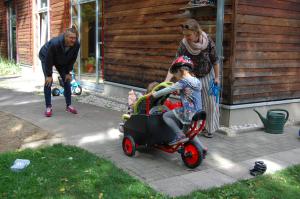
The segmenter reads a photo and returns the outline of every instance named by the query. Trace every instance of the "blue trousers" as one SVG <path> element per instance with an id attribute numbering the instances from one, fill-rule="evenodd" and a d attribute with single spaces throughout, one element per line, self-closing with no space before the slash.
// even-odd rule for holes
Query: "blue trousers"
<path id="1" fill-rule="evenodd" d="M 174 111 L 168 111 L 163 114 L 163 119 L 166 124 L 171 128 L 177 137 L 184 135 L 183 131 L 182 130 L 183 125 L 180 120 L 178 120 L 173 112 Z"/>
<path id="2" fill-rule="evenodd" d="M 183 125 L 180 120 L 178 120 L 172 110 L 167 112 L 163 114 L 163 119 L 166 124 L 172 129 L 175 134 L 175 136 L 180 136 L 184 135 L 184 133 L 188 130 L 187 127 L 188 126 Z M 197 137 L 199 136 L 195 136 L 194 139 L 195 142 L 199 144 L 202 148 L 203 149 L 204 147 L 199 138 Z"/>
<path id="3" fill-rule="evenodd" d="M 56 69 L 58 72 L 61 78 L 63 79 L 64 83 L 64 93 L 66 104 L 67 106 L 71 105 L 71 88 L 70 81 L 65 81 L 66 73 L 61 69 L 56 67 Z M 52 106 L 51 101 L 51 89 L 52 83 L 48 86 L 44 85 L 44 94 L 46 107 L 50 107 Z M 43 74 L 44 72 L 45 80 L 47 76 L 46 73 L 46 66 L 44 62 L 42 62 Z"/>

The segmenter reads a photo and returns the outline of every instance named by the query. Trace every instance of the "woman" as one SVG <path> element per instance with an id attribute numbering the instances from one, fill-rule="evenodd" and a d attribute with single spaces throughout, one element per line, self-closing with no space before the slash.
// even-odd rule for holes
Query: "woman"
<path id="1" fill-rule="evenodd" d="M 197 78 L 201 81 L 203 87 L 202 88 L 203 108 L 207 113 L 208 117 L 207 118 L 206 128 L 203 133 L 204 136 L 209 138 L 214 137 L 212 133 L 216 131 L 219 127 L 219 108 L 217 103 L 215 97 L 209 94 L 209 90 L 211 81 L 214 81 L 215 85 L 220 83 L 219 76 L 219 64 L 214 42 L 201 28 L 199 24 L 195 19 L 189 19 L 182 25 L 182 29 L 184 37 L 180 43 L 177 52 L 176 57 L 182 56 L 184 55 L 190 57 L 194 64 L 193 72 Z M 170 81 L 173 76 L 169 71 L 165 81 Z"/>

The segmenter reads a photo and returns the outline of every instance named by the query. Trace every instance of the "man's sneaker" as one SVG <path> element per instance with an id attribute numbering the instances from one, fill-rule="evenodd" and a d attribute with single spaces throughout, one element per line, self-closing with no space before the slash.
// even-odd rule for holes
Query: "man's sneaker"
<path id="1" fill-rule="evenodd" d="M 46 107 L 45 113 L 44 113 L 46 117 L 51 117 L 52 115 L 52 107 Z"/>
<path id="2" fill-rule="evenodd" d="M 79 113 L 77 111 L 73 106 L 69 105 L 68 107 L 67 105 L 66 111 L 71 113 L 75 114 Z"/>
<path id="3" fill-rule="evenodd" d="M 181 143 L 182 143 L 186 142 L 190 139 L 188 138 L 183 135 L 181 136 L 176 137 L 173 141 L 172 141 L 167 144 L 171 146 L 174 145 Z"/>

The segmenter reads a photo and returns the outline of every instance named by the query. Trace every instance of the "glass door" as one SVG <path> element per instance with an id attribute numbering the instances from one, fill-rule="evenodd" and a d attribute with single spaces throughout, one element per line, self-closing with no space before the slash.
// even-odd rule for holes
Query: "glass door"
<path id="1" fill-rule="evenodd" d="M 94 2 L 87 2 L 89 3 L 84 3 L 80 4 L 80 10 L 81 14 L 80 18 L 80 37 L 81 51 L 80 56 L 81 74 L 81 79 L 89 82 L 93 82 L 96 83 L 96 48 L 95 50 L 96 44 L 96 22 L 95 24 L 96 18 L 96 3 Z"/>
<path id="2" fill-rule="evenodd" d="M 100 58 L 100 54 L 102 47 L 102 43 L 100 40 L 101 32 L 99 32 L 99 23 L 101 26 L 101 20 L 99 20 L 99 14 L 102 10 L 102 8 L 99 9 L 99 0 L 72 0 L 71 8 L 72 24 L 76 24 L 78 28 L 79 32 L 79 40 L 81 46 L 79 56 L 75 65 L 74 66 L 75 73 L 78 74 L 78 78 L 86 82 L 95 83 L 99 83 L 99 77 L 101 77 L 101 70 L 99 70 L 99 65 L 101 62 Z M 100 7 L 102 4 L 100 2 Z"/>

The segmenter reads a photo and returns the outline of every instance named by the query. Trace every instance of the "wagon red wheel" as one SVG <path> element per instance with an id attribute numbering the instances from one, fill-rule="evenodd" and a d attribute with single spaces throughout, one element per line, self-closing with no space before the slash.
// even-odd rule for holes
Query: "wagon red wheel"
<path id="1" fill-rule="evenodd" d="M 203 154 L 200 145 L 193 141 L 189 141 L 191 142 L 187 142 L 184 146 L 184 151 L 181 155 L 183 161 L 186 166 L 190 168 L 195 168 L 201 164 L 203 158 Z"/>
<path id="2" fill-rule="evenodd" d="M 134 138 L 133 140 L 132 136 L 128 135 L 124 137 L 123 140 L 122 145 L 124 153 L 128 156 L 134 156 L 136 151 L 136 148 Z"/>

